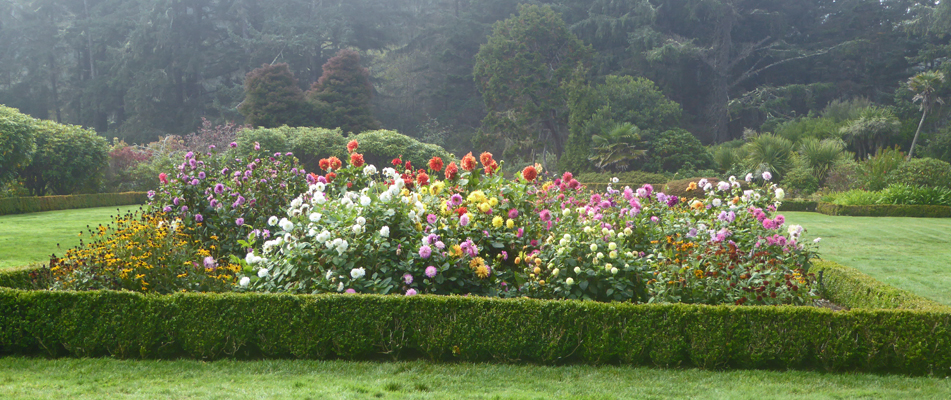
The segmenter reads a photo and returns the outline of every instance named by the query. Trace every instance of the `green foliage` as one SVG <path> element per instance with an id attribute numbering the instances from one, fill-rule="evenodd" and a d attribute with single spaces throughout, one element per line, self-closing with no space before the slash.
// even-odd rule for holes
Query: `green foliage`
<path id="1" fill-rule="evenodd" d="M 762 172 L 767 171 L 771 172 L 777 180 L 781 180 L 785 174 L 792 166 L 792 154 L 794 150 L 794 144 L 787 139 L 776 135 L 767 133 L 758 135 L 749 141 L 746 146 L 748 153 L 746 161 L 746 167 L 751 170 L 757 175 Z"/>
<path id="2" fill-rule="evenodd" d="M 929 140 L 923 152 L 928 157 L 938 159 L 947 162 L 951 162 L 951 127 L 947 127 L 932 135 Z"/>
<path id="3" fill-rule="evenodd" d="M 791 197 L 802 197 L 807 196 L 817 191 L 820 186 L 820 181 L 813 172 L 813 169 L 806 166 L 799 162 L 796 166 L 790 169 L 782 179 L 780 185 L 787 193 Z"/>
<path id="4" fill-rule="evenodd" d="M 800 143 L 801 141 L 809 139 L 822 140 L 839 137 L 839 130 L 842 124 L 831 118 L 824 118 L 801 118 L 785 122 L 776 127 L 774 131 L 776 135 L 787 139 L 794 143 Z"/>
<path id="5" fill-rule="evenodd" d="M 496 23 L 487 43 L 483 44 L 475 58 L 473 77 L 483 97 L 488 113 L 482 123 L 482 142 L 501 148 L 503 157 L 531 159 L 534 153 L 550 152 L 560 156 L 568 139 L 568 94 L 566 85 L 578 67 L 590 61 L 593 51 L 568 30 L 563 19 L 547 5 L 541 6 L 524 4 L 519 6 L 517 15 Z"/>
<path id="6" fill-rule="evenodd" d="M 644 169 L 653 172 L 676 172 L 682 169 L 689 170 L 699 170 L 713 167 L 713 158 L 709 150 L 692 134 L 684 129 L 675 128 L 664 131 L 645 135 L 648 145 L 647 158 L 644 162 Z"/>
<path id="7" fill-rule="evenodd" d="M 80 194 L 63 196 L 21 197 L 0 198 L 0 215 L 18 214 L 69 209 L 100 207 L 123 205 L 143 204 L 147 201 L 146 192 L 126 192 L 121 193 Z"/>
<path id="8" fill-rule="evenodd" d="M 245 122 L 254 127 L 264 127 L 271 128 L 283 125 L 298 126 L 314 126 L 317 112 L 311 104 L 306 101 L 303 91 L 299 87 L 296 79 L 286 63 L 271 65 L 265 64 L 247 74 L 245 81 L 245 90 L 246 96 L 238 109 L 245 117 Z"/>
<path id="9" fill-rule="evenodd" d="M 902 124 L 890 109 L 874 106 L 862 110 L 857 119 L 851 120 L 841 127 L 839 132 L 842 138 L 859 159 L 863 159 L 877 152 L 884 147 L 891 138 L 898 133 Z"/>
<path id="10" fill-rule="evenodd" d="M 285 125 L 278 128 L 263 128 L 243 130 L 237 134 L 238 153 L 245 156 L 261 151 L 270 152 L 287 152 L 291 150 L 290 139 L 289 134 L 294 133 L 294 128 L 290 128 Z"/>
<path id="11" fill-rule="evenodd" d="M 312 128 L 294 128 L 282 127 L 276 129 L 283 130 L 290 144 L 290 148 L 306 171 L 317 171 L 319 159 L 334 156 L 343 159 L 346 155 L 345 147 L 347 142 L 340 129 Z"/>
<path id="12" fill-rule="evenodd" d="M 824 181 L 829 172 L 838 161 L 848 157 L 844 144 L 840 139 L 826 139 L 822 141 L 812 138 L 801 141 L 799 154 L 805 166 L 809 168 L 816 179 L 816 185 L 820 182 Z"/>
<path id="13" fill-rule="evenodd" d="M 867 97 L 857 97 L 850 100 L 843 101 L 841 100 L 833 100 L 822 110 L 821 115 L 823 118 L 828 119 L 837 124 L 860 118 L 862 111 L 875 105 Z"/>
<path id="14" fill-rule="evenodd" d="M 593 148 L 590 140 L 595 135 L 603 135 L 619 124 L 629 123 L 645 134 L 654 134 L 679 127 L 682 113 L 680 105 L 667 99 L 651 80 L 636 77 L 609 75 L 605 77 L 605 83 L 591 86 L 579 87 L 577 82 L 572 82 L 572 91 L 569 95 L 571 145 L 583 150 L 568 148 L 568 157 L 571 151 L 584 151 L 595 153 L 594 157 L 601 158 L 599 152 Z M 581 170 L 568 168 L 575 165 L 579 167 L 588 167 L 590 163 L 568 162 L 561 166 L 570 170 Z"/>
<path id="15" fill-rule="evenodd" d="M 711 153 L 714 167 L 721 173 L 725 173 L 732 170 L 737 166 L 741 166 L 748 155 L 748 149 L 745 147 L 734 147 L 730 146 L 725 143 L 712 148 Z"/>
<path id="16" fill-rule="evenodd" d="M 592 135 L 592 150 L 594 154 L 589 158 L 600 171 L 612 167 L 622 170 L 626 170 L 630 161 L 643 157 L 646 153 L 637 127 L 630 123 L 617 124 L 600 134 Z"/>
<path id="17" fill-rule="evenodd" d="M 435 145 L 421 142 L 408 136 L 389 130 L 366 131 L 347 139 L 359 141 L 359 150 L 363 155 L 366 162 L 379 167 L 390 166 L 391 159 L 400 158 L 404 161 L 409 161 L 418 168 L 424 168 L 432 157 L 440 157 L 447 164 L 456 158 L 444 149 Z M 334 148 L 338 152 L 340 147 Z"/>
<path id="18" fill-rule="evenodd" d="M 369 79 L 369 70 L 360 66 L 360 56 L 355 50 L 341 49 L 335 56 L 331 58 L 322 66 L 323 74 L 312 86 L 306 94 L 306 99 L 317 109 L 319 125 L 328 128 L 338 128 L 347 133 L 354 133 L 377 129 L 381 126 L 372 115 L 371 100 L 373 89 Z"/>
<path id="19" fill-rule="evenodd" d="M 781 205 L 777 209 L 777 211 L 790 212 L 800 211 L 811 212 L 815 212 L 819 202 L 813 201 L 806 201 L 788 200 L 784 200 Z"/>
<path id="20" fill-rule="evenodd" d="M 944 161 L 931 158 L 915 158 L 902 164 L 898 167 L 885 174 L 884 181 L 887 184 L 903 183 L 914 186 L 918 186 L 940 188 L 951 188 L 951 164 Z"/>
<path id="21" fill-rule="evenodd" d="M 863 174 L 864 184 L 869 190 L 880 190 L 887 186 L 886 177 L 905 163 L 905 155 L 896 147 L 894 148 L 882 148 L 872 157 L 870 157 L 861 164 L 861 170 Z"/>
<path id="22" fill-rule="evenodd" d="M 23 166 L 18 172 L 19 178 L 32 194 L 41 196 L 49 192 L 56 195 L 72 194 L 78 191 L 97 192 L 100 188 L 101 180 L 108 165 L 109 142 L 92 130 L 73 125 L 64 125 L 49 121 L 37 121 L 36 126 L 36 151 L 30 163 Z"/>
<path id="23" fill-rule="evenodd" d="M 951 188 L 944 187 L 938 188 L 930 187 L 914 186 L 902 183 L 890 185 L 881 191 L 881 198 L 878 203 L 883 204 L 910 205 L 934 205 L 951 206 Z"/>
<path id="24" fill-rule="evenodd" d="M 28 164 L 33 154 L 36 150 L 36 127 L 37 121 L 27 115 L 21 113 L 16 109 L 0 105 L 0 186 L 15 178 L 17 170 Z"/>
<path id="25" fill-rule="evenodd" d="M 606 173 L 591 172 L 576 174 L 574 178 L 591 189 L 602 191 L 605 189 L 595 185 L 601 185 L 605 186 L 611 182 L 613 178 L 618 177 L 618 183 L 611 185 L 617 188 L 627 186 L 635 188 L 648 184 L 657 185 L 661 185 L 669 180 L 668 175 L 635 170 L 629 171 Z"/>
<path id="26" fill-rule="evenodd" d="M 0 336 L 0 347 L 6 353 L 88 357 L 110 355 L 117 358 L 177 358 L 214 359 L 226 357 L 309 358 L 425 357 L 432 360 L 488 361 L 511 360 L 549 364 L 572 362 L 719 368 L 819 369 L 829 371 L 868 371 L 947 376 L 950 360 L 948 333 L 951 329 L 951 313 L 914 296 L 882 288 L 856 272 L 839 279 L 842 269 L 824 268 L 829 290 L 850 290 L 840 298 L 879 307 L 902 306 L 898 309 L 860 309 L 842 313 L 813 307 L 747 307 L 684 305 L 637 305 L 572 301 L 506 300 L 461 297 L 234 294 L 182 294 L 151 296 L 125 292 L 60 292 L 0 290 L 0 320 L 6 328 Z M 862 300 L 860 293 L 873 288 L 879 299 Z M 836 282 L 857 283 L 858 287 Z"/>
<path id="27" fill-rule="evenodd" d="M 855 189 L 846 192 L 836 193 L 824 196 L 823 200 L 829 201 L 833 204 L 846 206 L 861 205 L 871 205 L 880 204 L 883 198 L 881 192 L 875 191 L 868 191 L 859 189 Z"/>
<path id="28" fill-rule="evenodd" d="M 844 159 L 835 163 L 829 172 L 824 182 L 821 182 L 821 186 L 835 192 L 840 192 L 855 189 L 863 189 L 867 186 L 864 176 L 863 165 L 851 159 Z"/>

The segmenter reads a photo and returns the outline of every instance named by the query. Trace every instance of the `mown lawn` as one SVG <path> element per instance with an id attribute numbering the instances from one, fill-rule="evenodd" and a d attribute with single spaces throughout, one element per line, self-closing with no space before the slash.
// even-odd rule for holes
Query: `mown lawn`
<path id="1" fill-rule="evenodd" d="M 641 368 L 614 366 L 564 366 L 554 367 L 494 364 L 437 364 L 424 361 L 388 362 L 309 361 L 291 360 L 241 361 L 145 361 L 102 359 L 47 359 L 8 357 L 0 359 L 0 398 L 10 399 L 327 399 L 651 399 L 700 398 L 751 399 L 837 399 L 850 398 L 951 399 L 951 379 L 865 374 L 833 374 L 797 371 L 717 371 Z"/>
<path id="2" fill-rule="evenodd" d="M 820 236 L 819 251 L 823 258 L 856 268 L 882 282 L 932 299 L 951 306 L 951 219 L 943 218 L 850 217 L 803 212 L 789 212 L 784 214 L 789 224 L 800 224 L 807 229 L 804 237 L 810 240 Z"/>
<path id="3" fill-rule="evenodd" d="M 54 253 L 60 256 L 69 248 L 78 245 L 80 238 L 79 233 L 85 231 L 87 225 L 107 224 L 112 220 L 111 216 L 135 210 L 141 206 L 129 206 L 109 207 L 56 211 L 0 216 L 0 269 L 21 266 L 37 262 L 48 262 L 50 255 Z"/>

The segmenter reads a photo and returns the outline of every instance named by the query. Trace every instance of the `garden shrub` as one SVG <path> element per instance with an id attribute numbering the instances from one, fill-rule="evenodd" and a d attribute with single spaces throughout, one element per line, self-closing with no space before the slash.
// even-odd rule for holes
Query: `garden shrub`
<path id="1" fill-rule="evenodd" d="M 636 171 L 629 171 L 610 173 L 587 172 L 576 175 L 575 178 L 590 190 L 600 192 L 604 192 L 609 184 L 617 187 L 622 187 L 626 186 L 637 187 L 647 184 L 651 184 L 655 186 L 660 186 L 669 180 L 668 175 L 635 170 Z M 614 178 L 617 178 L 617 182 L 614 182 Z"/>
<path id="2" fill-rule="evenodd" d="M 334 156 L 341 158 L 346 156 L 345 146 L 347 142 L 340 129 L 312 128 L 289 128 L 283 127 L 287 132 L 291 150 L 298 159 L 301 165 L 308 171 L 318 171 L 318 161 L 323 158 L 327 158 Z"/>
<path id="3" fill-rule="evenodd" d="M 16 109 L 0 105 L 0 185 L 15 178 L 16 171 L 23 166 L 28 164 L 37 147 L 35 141 L 37 135 L 36 120 L 29 116 L 21 113 Z"/>
<path id="4" fill-rule="evenodd" d="M 694 135 L 685 130 L 677 128 L 657 133 L 648 133 L 643 136 L 648 143 L 647 156 L 643 165 L 644 170 L 655 172 L 674 172 L 684 169 L 700 170 L 714 167 L 712 154 Z"/>
<path id="5" fill-rule="evenodd" d="M 33 195 L 43 196 L 49 192 L 55 195 L 63 195 L 72 194 L 78 191 L 95 192 L 99 191 L 102 177 L 108 165 L 109 142 L 94 131 L 73 125 L 66 125 L 40 120 L 35 123 L 36 135 L 36 151 L 29 163 L 21 165 L 17 172 L 20 179 Z"/>
<path id="6" fill-rule="evenodd" d="M 804 165 L 798 165 L 789 170 L 782 180 L 781 185 L 792 197 L 804 197 L 816 192 L 819 188 L 820 180 L 817 178 L 812 169 Z"/>
<path id="7" fill-rule="evenodd" d="M 932 205 L 951 206 L 951 188 L 937 188 L 933 187 L 913 186 L 905 184 L 892 184 L 881 191 L 881 198 L 879 202 L 881 204 L 914 205 Z"/>
<path id="8" fill-rule="evenodd" d="M 814 201 L 788 200 L 784 200 L 781 205 L 777 209 L 777 211 L 781 211 L 788 212 L 797 211 L 814 212 L 817 210 L 818 202 Z"/>
<path id="9" fill-rule="evenodd" d="M 276 127 L 278 128 L 261 128 L 245 130 L 238 133 L 236 142 L 239 155 L 244 157 L 261 152 L 279 152 L 283 153 L 291 151 L 291 137 L 288 135 L 296 130 L 286 126 Z"/>
<path id="10" fill-rule="evenodd" d="M 379 166 L 389 165 L 393 159 L 399 158 L 418 167 L 423 167 L 432 157 L 439 157 L 447 163 L 456 159 L 453 155 L 441 147 L 431 144 L 419 142 L 418 140 L 391 130 L 376 130 L 361 133 L 357 135 L 349 137 L 348 140 L 356 140 L 360 145 L 366 163 Z"/>
<path id="11" fill-rule="evenodd" d="M 902 164 L 885 175 L 884 182 L 889 185 L 893 184 L 900 183 L 916 186 L 951 189 L 951 165 L 947 162 L 931 158 L 916 158 Z"/>
<path id="12" fill-rule="evenodd" d="M 69 209 L 144 204 L 148 201 L 146 192 L 126 192 L 124 193 L 113 193 L 85 194 L 62 196 L 45 196 L 39 197 L 35 196 L 21 197 L 0 198 L 0 215 L 16 214 Z"/>
<path id="13" fill-rule="evenodd" d="M 888 185 L 887 176 L 900 167 L 905 163 L 905 155 L 896 147 L 894 148 L 881 148 L 874 156 L 870 157 L 861 164 L 864 181 L 864 185 L 870 190 L 880 190 Z"/>
<path id="14" fill-rule="evenodd" d="M 855 161 L 850 159 L 845 159 L 836 162 L 833 166 L 822 185 L 822 187 L 835 192 L 839 192 L 857 189 L 866 189 L 866 181 L 864 177 L 862 165 Z"/>

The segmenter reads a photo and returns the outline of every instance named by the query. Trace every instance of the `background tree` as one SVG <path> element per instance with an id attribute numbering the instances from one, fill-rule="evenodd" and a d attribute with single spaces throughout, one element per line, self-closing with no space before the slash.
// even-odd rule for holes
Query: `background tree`
<path id="1" fill-rule="evenodd" d="M 369 70 L 360 66 L 360 57 L 357 52 L 347 49 L 343 49 L 323 65 L 323 74 L 307 93 L 307 98 L 319 112 L 319 125 L 328 128 L 339 128 L 348 133 L 357 133 L 379 128 L 379 123 L 373 116 L 371 105 L 373 89 L 369 79 Z"/>
<path id="2" fill-rule="evenodd" d="M 557 155 L 562 153 L 567 135 L 568 112 L 566 83 L 571 77 L 573 70 L 591 59 L 592 50 L 569 31 L 561 17 L 548 6 L 521 5 L 518 15 L 496 23 L 492 34 L 476 55 L 473 76 L 483 96 L 488 113 L 482 124 L 482 144 L 503 143 L 503 157 L 531 160 L 550 152 Z"/>
<path id="3" fill-rule="evenodd" d="M 245 123 L 255 127 L 275 127 L 283 125 L 294 126 L 313 126 L 315 122 L 315 113 L 314 106 L 306 101 L 303 91 L 299 88 L 297 80 L 289 69 L 286 63 L 270 65 L 265 65 L 250 72 L 247 76 L 245 83 L 246 98 L 237 109 L 245 116 Z"/>
<path id="4" fill-rule="evenodd" d="M 916 94 L 912 101 L 921 101 L 920 109 L 922 115 L 920 120 L 908 153 L 907 160 L 911 159 L 923 124 L 928 112 L 934 105 L 934 103 L 943 103 L 943 100 L 937 96 L 937 91 L 939 87 L 944 81 L 944 74 L 939 71 L 929 71 L 920 73 L 909 79 L 908 86 Z"/>
<path id="5" fill-rule="evenodd" d="M 630 161 L 643 157 L 646 153 L 636 126 L 630 123 L 620 123 L 615 125 L 603 133 L 592 135 L 592 149 L 593 155 L 589 158 L 602 173 L 606 168 L 613 167 L 622 171 L 627 169 Z"/>

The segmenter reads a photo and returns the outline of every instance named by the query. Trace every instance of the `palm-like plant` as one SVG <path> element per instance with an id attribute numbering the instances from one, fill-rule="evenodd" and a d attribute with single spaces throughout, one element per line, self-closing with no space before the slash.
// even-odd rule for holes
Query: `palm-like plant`
<path id="1" fill-rule="evenodd" d="M 592 149 L 593 155 L 589 157 L 590 161 L 594 162 L 596 167 L 602 171 L 611 166 L 624 170 L 629 162 L 646 155 L 647 151 L 638 147 L 644 147 L 637 127 L 630 123 L 620 123 L 615 125 L 602 134 L 592 135 Z"/>
<path id="2" fill-rule="evenodd" d="M 851 120 L 839 130 L 842 137 L 855 151 L 860 159 L 873 155 L 884 146 L 890 136 L 897 134 L 900 130 L 900 121 L 889 109 L 875 106 L 871 106 L 859 111 L 857 119 Z"/>
<path id="3" fill-rule="evenodd" d="M 815 139 L 805 139 L 800 146 L 800 153 L 803 159 L 813 172 L 813 174 L 820 182 L 824 181 L 826 176 L 836 162 L 844 157 L 846 153 L 844 143 L 838 139 L 827 139 L 822 141 Z"/>
<path id="4" fill-rule="evenodd" d="M 744 146 L 748 149 L 747 162 L 749 168 L 758 172 L 769 171 L 776 175 L 777 180 L 784 175 L 787 170 L 791 167 L 791 155 L 794 149 L 794 144 L 790 141 L 782 137 L 772 134 L 761 134 L 752 139 Z"/>
<path id="5" fill-rule="evenodd" d="M 928 112 L 937 103 L 943 104 L 943 100 L 937 96 L 938 87 L 943 83 L 945 78 L 943 73 L 939 71 L 927 71 L 918 74 L 908 80 L 908 88 L 916 93 L 913 99 L 913 102 L 921 101 L 920 109 L 922 112 L 922 116 L 917 128 L 914 138 L 908 153 L 907 160 L 911 159 L 917 141 L 923 124 Z"/>

